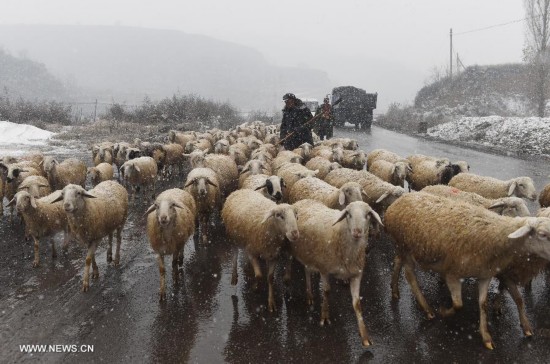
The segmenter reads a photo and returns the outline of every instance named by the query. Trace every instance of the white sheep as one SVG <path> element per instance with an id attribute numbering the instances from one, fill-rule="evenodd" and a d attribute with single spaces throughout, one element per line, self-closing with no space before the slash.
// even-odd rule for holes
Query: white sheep
<path id="1" fill-rule="evenodd" d="M 526 198 L 535 202 L 537 196 L 533 181 L 530 177 L 518 177 L 507 180 L 501 180 L 494 178 L 485 176 L 481 176 L 470 173 L 460 173 L 452 178 L 448 185 L 464 191 L 474 192 L 484 197 L 494 199 L 509 196 L 514 196 L 522 198 Z"/>
<path id="2" fill-rule="evenodd" d="M 290 192 L 294 184 L 299 180 L 306 177 L 314 177 L 319 172 L 318 170 L 312 171 L 300 164 L 296 163 L 288 163 L 281 166 L 278 171 L 277 176 L 283 179 L 285 183 L 286 187 L 283 191 L 283 202 L 288 202 Z"/>
<path id="3" fill-rule="evenodd" d="M 396 186 L 404 187 L 404 183 L 406 179 L 407 175 L 411 170 L 407 163 L 403 161 L 393 163 L 380 159 L 374 161 L 369 167 L 368 171 L 383 180 Z"/>
<path id="4" fill-rule="evenodd" d="M 92 278 L 99 278 L 99 273 L 95 258 L 95 251 L 103 237 L 109 236 L 109 246 L 107 252 L 107 263 L 113 262 L 116 267 L 120 262 L 121 235 L 128 213 L 128 195 L 126 189 L 115 181 L 104 181 L 91 190 L 87 191 L 79 185 L 71 184 L 64 187 L 59 198 L 55 199 L 52 203 L 62 200 L 71 233 L 74 237 L 87 247 L 87 252 L 82 291 L 87 292 L 89 288 L 89 275 L 90 265 L 93 266 Z M 114 262 L 112 258 L 112 246 L 113 234 L 116 230 L 117 243 Z"/>
<path id="5" fill-rule="evenodd" d="M 19 185 L 17 191 L 26 191 L 35 198 L 40 198 L 49 195 L 52 191 L 49 183 L 47 179 L 42 176 L 33 175 L 25 178 Z"/>
<path id="6" fill-rule="evenodd" d="M 271 175 L 271 169 L 270 165 L 266 164 L 266 163 L 256 159 L 254 159 L 247 162 L 244 166 L 240 172 L 239 179 L 239 188 L 242 188 L 243 183 L 248 177 L 252 175 L 263 174 Z"/>
<path id="7" fill-rule="evenodd" d="M 486 305 L 488 287 L 492 277 L 505 270 L 520 251 L 540 256 L 545 259 L 550 259 L 550 219 L 541 217 L 514 218 L 497 215 L 481 207 L 421 192 L 415 192 L 403 196 L 392 204 L 385 213 L 384 222 L 387 231 L 395 241 L 396 253 L 392 278 L 392 293 L 395 298 L 399 298 L 398 281 L 401 268 L 404 265 L 406 278 L 417 301 L 430 319 L 435 316 L 419 288 L 414 271 L 415 265 L 420 265 L 423 269 L 435 271 L 443 276 L 451 293 L 452 309 L 440 309 L 443 316 L 450 316 L 463 306 L 461 291 L 463 278 L 478 278 L 480 321 L 479 330 L 486 348 L 493 349 L 494 345 L 487 327 Z"/>
<path id="8" fill-rule="evenodd" d="M 273 288 L 274 273 L 276 262 L 280 253 L 287 241 L 295 241 L 299 238 L 299 234 L 296 219 L 296 213 L 293 207 L 287 204 L 276 204 L 259 193 L 248 189 L 234 191 L 227 199 L 222 210 L 222 219 L 226 228 L 227 234 L 231 241 L 246 252 L 253 266 L 257 285 L 262 275 L 258 259 L 261 258 L 267 262 L 268 272 L 268 285 L 269 289 L 268 300 L 268 308 L 270 312 L 276 311 Z M 233 261 L 232 284 L 237 284 L 237 271 L 238 249 L 234 249 Z"/>
<path id="9" fill-rule="evenodd" d="M 132 196 L 132 200 L 135 200 L 136 192 L 142 189 L 145 196 L 146 194 L 146 190 L 150 188 L 154 197 L 157 177 L 157 165 L 152 157 L 139 157 L 126 162 L 120 168 L 123 179 L 126 183 L 133 191 Z"/>
<path id="10" fill-rule="evenodd" d="M 291 151 L 288 151 L 284 150 L 280 152 L 279 152 L 272 162 L 272 172 L 275 174 L 279 173 L 278 172 L 280 167 L 287 163 L 295 163 L 300 164 L 303 162 L 303 158 L 299 155 Z"/>
<path id="11" fill-rule="evenodd" d="M 112 164 L 106 163 L 101 163 L 93 167 L 88 167 L 87 171 L 87 175 L 90 178 L 92 186 L 94 187 L 101 182 L 113 179 L 114 173 L 113 169 Z"/>
<path id="12" fill-rule="evenodd" d="M 217 174 L 211 168 L 194 168 L 189 173 L 183 188 L 192 195 L 196 203 L 197 208 L 198 224 L 203 243 L 208 243 L 208 221 L 211 215 L 220 210 L 222 202 L 222 198 Z"/>
<path id="13" fill-rule="evenodd" d="M 305 165 L 308 169 L 312 170 L 316 170 L 320 171 L 315 176 L 323 180 L 329 172 L 335 169 L 342 168 L 340 164 L 336 162 L 331 162 L 325 158 L 319 157 L 314 157 L 308 161 Z"/>
<path id="14" fill-rule="evenodd" d="M 45 157 L 43 164 L 45 173 L 46 172 L 49 183 L 54 190 L 62 189 L 69 184 L 76 184 L 84 187 L 86 182 L 87 167 L 86 167 L 85 163 L 75 158 L 69 158 L 60 163 L 54 157 Z"/>
<path id="15" fill-rule="evenodd" d="M 356 201 L 363 201 L 362 196 L 366 194 L 357 182 L 347 182 L 339 188 L 337 188 L 316 177 L 307 177 L 299 180 L 293 185 L 289 195 L 289 203 L 294 203 L 303 199 L 312 199 L 322 203 L 326 206 L 332 209 L 342 210 L 350 203 Z"/>
<path id="16" fill-rule="evenodd" d="M 546 207 L 550 207 L 550 184 L 548 184 L 544 186 L 539 195 L 539 197 L 538 201 L 541 207 L 545 208 Z"/>
<path id="17" fill-rule="evenodd" d="M 239 174 L 237 165 L 233 159 L 227 155 L 209 154 L 202 153 L 204 154 L 196 154 L 191 160 L 192 168 L 210 168 L 217 174 L 218 186 L 222 195 L 222 198 L 226 198 L 230 193 L 237 189 L 239 180 Z"/>
<path id="18" fill-rule="evenodd" d="M 364 322 L 360 302 L 360 285 L 365 266 L 366 250 L 368 240 L 369 228 L 372 224 L 383 225 L 379 216 L 368 204 L 361 201 L 352 202 L 343 211 L 333 210 L 316 201 L 306 199 L 296 202 L 293 206 L 297 209 L 299 237 L 290 243 L 292 255 L 304 265 L 306 272 L 306 288 L 309 304 L 313 302 L 310 273 L 317 270 L 320 274 L 323 285 L 323 300 L 321 314 L 321 324 L 330 323 L 328 303 L 328 298 L 330 290 L 329 275 L 333 275 L 339 279 L 349 280 L 353 306 L 356 316 L 362 343 L 366 347 L 371 345 Z"/>
<path id="19" fill-rule="evenodd" d="M 506 197 L 495 199 L 487 199 L 475 193 L 471 192 L 462 191 L 454 187 L 442 185 L 426 186 L 420 191 L 435 195 L 470 203 L 490 210 L 500 215 L 512 217 L 526 217 L 531 215 L 525 201 L 517 197 Z"/>
<path id="20" fill-rule="evenodd" d="M 367 157 L 364 151 L 360 150 L 351 150 L 343 149 L 343 157 L 340 164 L 344 167 L 359 170 L 365 169 Z"/>
<path id="21" fill-rule="evenodd" d="M 25 191 L 19 191 L 8 204 L 9 207 L 15 205 L 18 212 L 22 217 L 25 222 L 25 234 L 33 237 L 34 241 L 34 256 L 33 267 L 38 267 L 40 262 L 40 239 L 47 237 L 52 237 L 51 243 L 52 247 L 52 257 L 55 258 L 57 254 L 53 237 L 54 234 L 60 231 L 64 231 L 64 239 L 63 250 L 67 250 L 69 241 L 68 236 L 68 224 L 66 215 L 61 202 L 51 203 L 60 195 L 59 190 L 42 198 L 36 198 Z"/>
<path id="22" fill-rule="evenodd" d="M 457 171 L 454 170 L 449 160 L 445 158 L 440 158 L 438 159 L 430 156 L 418 155 L 412 155 L 407 157 L 411 171 L 407 175 L 407 181 L 409 184 L 409 190 L 414 190 L 418 191 L 427 186 L 441 184 L 448 184 Z"/>
<path id="23" fill-rule="evenodd" d="M 389 162 L 394 163 L 405 160 L 406 159 L 393 152 L 383 149 L 374 149 L 367 154 L 367 168 L 371 168 L 370 167 L 374 161 L 379 160 L 384 160 Z"/>
<path id="24" fill-rule="evenodd" d="M 325 181 L 333 186 L 338 188 L 348 182 L 358 182 L 368 197 L 365 197 L 364 200 L 379 213 L 381 213 L 398 198 L 406 193 L 402 187 L 396 186 L 384 181 L 372 174 L 364 170 L 360 171 L 354 170 L 347 168 L 342 168 L 331 171 L 325 178 Z"/>
<path id="25" fill-rule="evenodd" d="M 194 233 L 195 229 L 196 205 L 191 195 L 186 191 L 177 188 L 167 190 L 161 193 L 147 211 L 147 233 L 150 244 L 153 250 L 158 254 L 157 259 L 159 265 L 160 279 L 160 301 L 166 300 L 165 283 L 165 274 L 164 255 L 172 255 L 172 270 L 176 283 L 178 278 L 177 269 L 178 263 L 183 264 L 182 254 L 184 245 Z"/>
<path id="26" fill-rule="evenodd" d="M 283 189 L 287 187 L 283 179 L 277 176 L 269 176 L 264 174 L 250 175 L 243 183 L 240 189 L 249 189 L 253 190 L 258 191 L 263 194 L 266 198 L 270 199 L 278 203 L 282 202 L 283 196 Z"/>

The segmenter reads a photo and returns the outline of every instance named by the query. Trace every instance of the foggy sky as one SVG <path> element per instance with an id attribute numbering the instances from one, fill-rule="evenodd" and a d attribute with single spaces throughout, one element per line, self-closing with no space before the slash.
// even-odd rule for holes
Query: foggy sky
<path id="1" fill-rule="evenodd" d="M 369 0 L 341 0 L 335 1 L 293 0 L 262 1 L 254 0 L 157 0 L 153 1 L 127 0 L 98 0 L 91 2 L 68 0 L 1 0 L 0 24 L 56 24 L 117 25 L 180 30 L 189 33 L 201 34 L 257 48 L 273 64 L 283 66 L 306 66 L 327 71 L 330 78 L 342 83 L 354 84 L 362 61 L 367 66 L 363 79 L 373 72 L 381 72 L 385 64 L 409 71 L 417 87 L 399 95 L 410 101 L 435 67 L 446 67 L 449 62 L 449 29 L 453 28 L 454 34 L 514 21 L 525 17 L 521 0 L 463 0 L 459 1 L 433 0 L 408 1 L 404 0 L 373 1 Z M 521 62 L 525 25 L 523 21 L 512 24 L 455 36 L 454 47 L 465 65 Z M 387 80 L 399 87 L 399 80 Z"/>

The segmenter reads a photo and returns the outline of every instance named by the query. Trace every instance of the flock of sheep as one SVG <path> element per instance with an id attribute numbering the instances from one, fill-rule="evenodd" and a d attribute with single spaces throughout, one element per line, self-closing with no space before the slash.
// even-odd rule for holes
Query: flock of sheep
<path id="1" fill-rule="evenodd" d="M 275 311 L 274 272 L 278 261 L 285 261 L 285 280 L 290 280 L 292 258 L 304 265 L 308 305 L 313 303 L 311 273 L 320 272 L 322 287 L 321 325 L 330 322 L 329 307 L 330 275 L 348 282 L 363 346 L 371 346 L 360 304 L 360 286 L 370 239 L 379 239 L 382 229 L 393 238 L 396 252 L 391 283 L 392 297 L 399 300 L 399 277 L 402 269 L 416 299 L 430 320 L 436 315 L 421 292 L 415 273 L 415 267 L 438 272 L 445 281 L 451 293 L 452 307 L 440 309 L 441 316 L 449 316 L 462 307 L 461 282 L 466 277 L 477 278 L 479 288 L 480 332 L 485 348 L 494 348 L 487 326 L 487 290 L 493 276 L 509 291 L 517 306 L 521 325 L 526 336 L 533 334 L 518 286 L 526 285 L 547 266 L 550 255 L 550 208 L 550 184 L 538 196 L 542 209 L 532 218 L 523 198 L 536 200 L 537 194 L 531 178 L 523 177 L 503 181 L 470 173 L 467 162 L 421 155 L 401 156 L 386 150 L 360 151 L 356 141 L 340 138 L 304 145 L 290 152 L 279 147 L 278 127 L 252 121 L 229 131 L 211 130 L 204 133 L 170 131 L 166 144 L 135 141 L 131 144 L 105 142 L 92 146 L 93 168 L 72 157 L 61 162 L 52 157 L 35 154 L 19 158 L 3 157 L 0 162 L 2 199 L 7 197 L 11 220 L 16 212 L 24 221 L 26 234 L 34 239 L 34 268 L 40 264 L 39 244 L 42 239 L 64 231 L 64 250 L 72 238 L 88 247 L 82 289 L 88 291 L 90 265 L 93 279 L 99 276 L 94 254 L 102 238 L 109 236 L 107 261 L 119 265 L 122 231 L 128 215 L 128 208 L 140 191 L 147 202 L 147 236 L 158 257 L 160 276 L 160 300 L 166 300 L 164 256 L 172 254 L 172 272 L 177 283 L 177 268 L 183 264 L 183 247 L 196 230 L 203 245 L 209 241 L 208 222 L 220 216 L 234 252 L 231 284 L 237 284 L 238 252 L 243 251 L 253 267 L 257 286 L 263 278 L 260 260 L 266 261 L 268 292 L 267 309 Z M 181 187 L 165 190 L 157 195 L 156 182 L 162 179 L 176 180 Z M 112 240 L 115 233 L 117 240 L 114 262 L 112 256 Z M 86 191 L 87 177 L 94 188 Z M 52 256 L 57 254 L 52 240 Z"/>

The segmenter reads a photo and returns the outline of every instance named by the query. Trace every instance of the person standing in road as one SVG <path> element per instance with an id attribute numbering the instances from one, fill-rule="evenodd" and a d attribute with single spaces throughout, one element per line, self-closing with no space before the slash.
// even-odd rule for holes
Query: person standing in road
<path id="1" fill-rule="evenodd" d="M 282 144 L 286 150 L 292 150 L 307 142 L 313 145 L 312 128 L 312 123 L 308 123 L 311 119 L 311 112 L 304 103 L 293 94 L 292 93 L 288 93 L 283 96 L 283 101 L 285 102 L 285 106 L 283 110 L 283 114 L 280 131 L 280 138 Z"/>
<path id="2" fill-rule="evenodd" d="M 333 121 L 332 106 L 330 105 L 330 101 L 328 97 L 325 97 L 322 105 L 318 107 L 316 111 L 316 116 L 321 113 L 321 115 L 316 123 L 319 136 L 320 140 L 328 139 L 332 138 L 333 134 Z"/>

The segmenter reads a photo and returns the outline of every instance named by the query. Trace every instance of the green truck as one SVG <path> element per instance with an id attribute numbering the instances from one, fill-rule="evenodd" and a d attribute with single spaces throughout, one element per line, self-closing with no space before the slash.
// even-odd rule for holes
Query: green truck
<path id="1" fill-rule="evenodd" d="M 377 101 L 377 93 L 367 93 L 365 90 L 351 86 L 342 86 L 333 88 L 332 93 L 332 103 L 333 103 L 342 98 L 341 102 L 334 106 L 333 111 L 335 126 L 342 127 L 347 122 L 354 125 L 356 129 L 368 129 L 371 127 L 373 118 L 373 110 L 376 109 Z"/>

